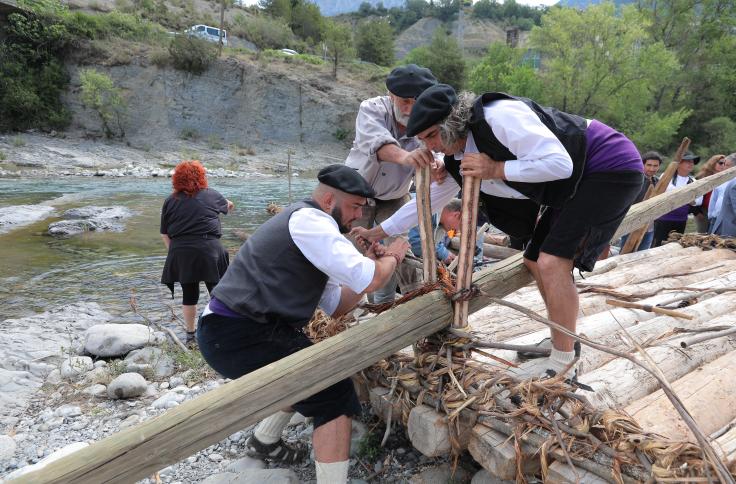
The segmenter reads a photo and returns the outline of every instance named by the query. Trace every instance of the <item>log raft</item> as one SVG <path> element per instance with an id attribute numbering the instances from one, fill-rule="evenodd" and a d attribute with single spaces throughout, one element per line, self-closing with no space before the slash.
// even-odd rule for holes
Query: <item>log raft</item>
<path id="1" fill-rule="evenodd" d="M 78 483 L 131 482 L 149 475 L 223 439 L 234 432 L 337 382 L 414 343 L 446 327 L 453 320 L 453 308 L 441 290 L 436 290 L 405 303 L 364 323 L 229 383 L 181 405 L 156 418 L 127 429 L 50 464 L 41 470 L 27 474 L 13 481 L 21 483 Z M 616 233 L 616 237 L 629 232 L 713 189 L 736 176 L 736 167 L 642 202 L 632 207 Z M 467 312 L 473 313 L 488 305 L 490 298 L 504 297 L 528 285 L 532 281 L 520 254 L 503 260 L 489 268 L 474 274 L 472 280 L 481 292 L 467 303 Z M 707 356 L 700 359 L 705 364 Z"/>

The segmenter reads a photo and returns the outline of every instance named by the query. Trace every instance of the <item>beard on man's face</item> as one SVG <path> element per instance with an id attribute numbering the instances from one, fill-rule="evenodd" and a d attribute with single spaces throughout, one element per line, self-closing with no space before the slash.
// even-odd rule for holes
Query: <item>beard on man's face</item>
<path id="1" fill-rule="evenodd" d="M 340 233 L 345 234 L 350 232 L 350 228 L 349 224 L 343 223 L 343 218 L 341 209 L 337 205 L 331 210 L 330 214 L 337 224 L 339 229 Z"/>
<path id="2" fill-rule="evenodd" d="M 403 114 L 397 104 L 393 103 L 392 104 L 395 118 L 398 123 L 404 126 L 407 126 L 409 121 L 410 116 L 408 115 Z"/>

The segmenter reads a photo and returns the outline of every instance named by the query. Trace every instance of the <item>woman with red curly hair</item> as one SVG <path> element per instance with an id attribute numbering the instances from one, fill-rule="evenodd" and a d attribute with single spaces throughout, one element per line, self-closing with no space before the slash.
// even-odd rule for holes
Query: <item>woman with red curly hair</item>
<path id="1" fill-rule="evenodd" d="M 181 285 L 183 294 L 182 303 L 182 311 L 185 322 L 188 342 L 194 341 L 196 308 L 199 297 L 199 282 L 204 281 L 209 293 L 213 289 L 227 269 L 229 262 L 228 254 L 219 240 L 222 234 L 219 214 L 226 214 L 233 210 L 234 204 L 225 198 L 218 192 L 208 187 L 205 168 L 199 161 L 183 161 L 176 166 L 172 178 L 173 193 L 167 197 L 163 205 L 161 216 L 160 232 L 168 252 L 162 275 L 161 282 L 169 287 L 173 299 L 175 281 Z"/>

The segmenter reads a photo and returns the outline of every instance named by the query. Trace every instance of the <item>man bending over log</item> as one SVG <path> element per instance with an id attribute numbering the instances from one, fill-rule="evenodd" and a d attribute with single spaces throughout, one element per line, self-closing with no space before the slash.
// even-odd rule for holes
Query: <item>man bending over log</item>
<path id="1" fill-rule="evenodd" d="M 625 136 L 602 123 L 541 106 L 530 100 L 501 93 L 487 93 L 477 97 L 470 93 L 463 93 L 458 97 L 452 87 L 440 84 L 426 90 L 417 100 L 411 114 L 407 133 L 418 137 L 430 149 L 446 153 L 445 167 L 454 180 L 431 186 L 431 207 L 442 207 L 462 185 L 462 175 L 482 178 L 480 198 L 492 224 L 513 237 L 532 236 L 524 254 L 524 262 L 534 277 L 545 302 L 549 319 L 575 332 L 579 300 L 571 273 L 574 267 L 591 272 L 598 257 L 607 246 L 642 186 L 642 163 L 637 148 Z M 551 350 L 551 355 L 524 367 L 522 377 L 543 377 L 567 371 L 570 377 L 576 378 L 578 370 L 573 363 L 579 355 L 579 346 L 570 338 L 553 330 L 551 339 L 538 344 Z M 379 226 L 369 231 L 355 230 L 360 235 L 372 241 L 402 231 L 416 223 L 416 205 L 411 201 Z M 537 206 L 544 207 L 537 221 Z"/>
<path id="2" fill-rule="evenodd" d="M 374 192 L 357 171 L 344 165 L 331 165 L 318 172 L 319 183 L 310 199 L 293 204 L 265 223 L 247 240 L 212 293 L 212 299 L 202 316 L 197 331 L 197 338 L 203 357 L 218 372 L 226 377 L 234 379 L 298 351 L 312 344 L 302 331 L 318 306 L 336 318 L 352 309 L 364 293 L 383 286 L 401 262 L 409 244 L 402 238 L 385 247 L 374 243 L 363 257 L 343 234 L 347 233 Z M 259 457 L 291 464 L 304 457 L 304 452 L 285 445 L 280 436 L 295 411 L 314 419 L 313 441 L 318 483 L 345 483 L 347 478 L 352 416 L 360 414 L 361 408 L 351 380 L 345 379 L 260 422 L 247 444 L 252 453 Z"/>

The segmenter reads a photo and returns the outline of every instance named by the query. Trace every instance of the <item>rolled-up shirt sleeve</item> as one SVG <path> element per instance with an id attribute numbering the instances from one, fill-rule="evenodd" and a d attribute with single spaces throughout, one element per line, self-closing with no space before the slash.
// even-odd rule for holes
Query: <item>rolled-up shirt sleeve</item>
<path id="1" fill-rule="evenodd" d="M 396 213 L 380 224 L 385 233 L 390 236 L 406 233 L 409 229 L 418 224 L 416 199 L 412 199 L 399 209 Z M 460 188 L 454 178 L 448 176 L 442 184 L 432 182 L 430 186 L 430 196 L 432 211 L 434 213 L 439 213 L 458 192 Z"/>
<path id="2" fill-rule="evenodd" d="M 336 222 L 331 216 L 320 210 L 313 208 L 304 208 L 292 213 L 289 222 L 289 231 L 293 241 L 307 259 L 316 267 L 325 274 L 336 284 L 349 287 L 354 292 L 361 293 L 366 289 L 373 279 L 375 268 L 375 262 L 362 255 L 344 235 L 340 233 Z"/>
<path id="3" fill-rule="evenodd" d="M 572 159 L 560 141 L 542 122 L 532 109 L 523 102 L 515 100 L 500 100 L 484 107 L 484 115 L 494 134 L 503 145 L 516 156 L 517 160 L 506 160 L 504 170 L 504 177 L 510 181 L 536 183 L 568 178 L 572 175 L 573 167 Z"/>
<path id="4" fill-rule="evenodd" d="M 401 145 L 387 127 L 387 107 L 381 98 L 374 98 L 363 101 L 361 104 L 356 118 L 355 129 L 354 147 L 367 154 L 373 155 L 383 146 L 387 144 Z"/>

